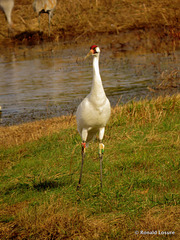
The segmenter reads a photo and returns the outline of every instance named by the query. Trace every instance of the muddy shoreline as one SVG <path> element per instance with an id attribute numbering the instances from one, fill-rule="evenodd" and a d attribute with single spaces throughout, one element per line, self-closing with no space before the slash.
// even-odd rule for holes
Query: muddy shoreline
<path id="1" fill-rule="evenodd" d="M 37 15 L 33 10 L 32 5 L 33 0 L 27 0 L 26 3 L 22 0 L 15 0 L 15 4 L 12 13 L 13 30 L 8 37 L 8 25 L 4 13 L 0 10 L 0 53 L 2 54 L 4 48 L 18 48 L 21 46 L 32 46 L 42 44 L 48 42 L 64 44 L 86 44 L 95 43 L 99 45 L 105 45 L 117 52 L 152 52 L 167 52 L 167 54 L 178 49 L 180 45 L 180 32 L 179 15 L 180 17 L 179 1 L 162 0 L 150 1 L 143 0 L 137 1 L 125 0 L 121 2 L 117 0 L 110 1 L 106 0 L 96 1 L 82 1 L 76 0 L 68 2 L 58 1 L 51 23 L 51 35 L 48 34 L 48 18 L 47 14 L 41 14 L 39 27 Z"/>
<path id="2" fill-rule="evenodd" d="M 2 46 L 0 48 L 0 55 L 4 62 L 13 62 L 43 58 L 44 59 L 53 58 L 60 54 L 61 50 L 75 49 L 73 55 L 77 55 L 77 59 L 82 56 L 82 49 L 89 49 L 89 46 L 93 44 L 98 44 L 104 53 L 104 51 L 110 52 L 110 59 L 121 59 L 131 56 L 139 56 L 149 54 L 157 55 L 157 54 L 176 59 L 176 55 L 175 52 L 179 50 L 179 41 L 174 41 L 167 35 L 163 37 L 158 37 L 162 34 L 156 35 L 157 32 L 154 29 L 148 30 L 139 30 L 127 31 L 117 34 L 98 34 L 89 37 L 85 36 L 77 39 L 73 38 L 63 39 L 60 41 L 54 41 L 53 37 L 48 37 L 42 34 L 43 38 L 40 40 L 33 38 L 32 39 L 28 38 L 28 41 L 18 41 L 10 39 Z M 73 114 L 75 107 L 70 104 L 59 105 L 55 104 L 51 106 L 48 103 L 42 108 L 35 110 L 27 109 L 21 113 L 12 112 L 12 117 L 7 118 L 3 108 L 1 116 L 4 117 L 0 124 L 2 126 L 14 125 L 32 121 L 65 115 Z M 161 82 L 151 85 L 146 91 L 146 96 L 151 98 L 151 97 L 168 94 L 174 94 L 179 92 L 179 72 L 177 78 L 171 84 L 171 78 L 168 86 L 157 88 L 157 87 Z M 130 100 L 121 96 L 121 102 L 125 103 Z M 118 100 L 114 101 L 113 106 L 119 101 Z M 138 100 L 141 98 L 136 95 L 136 99 Z M 36 37 L 39 36 L 37 32 Z M 81 49 L 79 53 L 78 48 Z M 134 99 L 135 95 L 131 97 Z"/>
<path id="3" fill-rule="evenodd" d="M 61 38 L 56 39 L 56 35 L 49 36 L 45 33 L 37 31 L 35 32 L 23 32 L 14 36 L 10 38 L 0 39 L 0 53 L 2 56 L 4 50 L 20 49 L 24 47 L 32 47 L 48 43 L 51 43 L 55 45 L 59 44 L 63 47 L 70 45 L 81 45 L 88 46 L 95 43 L 99 45 L 104 45 L 108 48 L 111 48 L 115 54 L 121 54 L 128 53 L 126 54 L 158 53 L 162 53 L 170 54 L 175 51 L 180 49 L 180 30 L 174 35 L 169 28 L 161 28 L 149 28 L 135 29 L 131 30 L 129 29 L 118 33 L 110 33 L 102 32 L 104 33 L 85 34 L 79 35 L 79 36 L 66 35 Z"/>
<path id="4" fill-rule="evenodd" d="M 20 0 L 15 2 L 15 6 L 12 13 L 12 18 L 14 25 L 14 29 L 10 37 L 8 37 L 6 20 L 3 13 L 0 11 L 0 20 L 2 23 L 0 30 L 0 57 L 3 62 L 13 62 L 43 58 L 50 58 L 56 54 L 62 49 L 76 48 L 75 54 L 78 58 L 82 52 L 78 52 L 78 48 L 83 49 L 87 49 L 93 44 L 99 45 L 103 51 L 108 51 L 111 53 L 110 58 L 122 58 L 134 55 L 138 56 L 144 54 L 161 54 L 168 58 L 168 57 L 176 59 L 176 54 L 180 49 L 180 28 L 178 18 L 178 1 L 175 1 L 173 6 L 169 0 L 164 1 L 158 0 L 154 4 L 148 1 L 132 2 L 126 0 L 121 3 L 115 0 L 113 3 L 101 0 L 101 6 L 97 6 L 90 2 L 83 2 L 75 1 L 70 4 L 58 1 L 57 7 L 52 20 L 51 35 L 48 36 L 47 18 L 46 14 L 41 16 L 41 32 L 39 28 L 36 14 L 32 10 L 32 0 L 27 0 L 26 3 Z M 179 73 L 172 75 L 171 71 L 164 81 L 165 85 L 158 87 L 160 83 L 150 86 L 147 91 L 148 95 L 153 96 L 157 95 L 173 94 L 179 91 Z M 26 122 L 49 117 L 53 111 L 54 116 L 58 116 L 59 112 L 59 107 L 55 106 L 50 111 L 39 113 L 34 115 L 34 112 L 28 111 L 28 117 L 23 114 L 18 117 L 17 121 L 9 121 L 6 125 L 18 124 L 22 122 L 21 117 Z M 62 114 L 72 114 L 73 110 L 66 110 L 67 105 L 63 105 L 65 110 Z M 175 74 L 177 69 L 174 69 Z"/>

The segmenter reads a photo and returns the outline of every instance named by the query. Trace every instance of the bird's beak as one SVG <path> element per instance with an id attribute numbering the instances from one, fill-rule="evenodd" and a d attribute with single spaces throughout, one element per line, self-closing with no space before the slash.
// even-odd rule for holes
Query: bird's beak
<path id="1" fill-rule="evenodd" d="M 89 56 L 93 54 L 93 49 L 91 49 L 88 54 L 84 57 L 84 60 L 86 60 Z"/>

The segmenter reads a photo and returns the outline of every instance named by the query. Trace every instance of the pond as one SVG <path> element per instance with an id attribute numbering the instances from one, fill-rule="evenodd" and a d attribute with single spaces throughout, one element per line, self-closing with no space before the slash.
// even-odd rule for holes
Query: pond
<path id="1" fill-rule="evenodd" d="M 83 61 L 83 57 L 89 52 L 89 44 L 78 45 L 68 44 L 53 44 L 47 43 L 42 45 L 29 47 L 25 46 L 1 50 L 0 57 L 0 105 L 2 109 L 1 118 L 1 126 L 17 124 L 29 121 L 57 116 L 69 114 L 74 114 L 80 101 L 88 94 L 91 88 L 92 76 L 92 59 L 91 57 Z M 100 71 L 105 91 L 113 107 L 118 103 L 124 103 L 133 99 L 139 99 L 152 95 L 146 87 L 152 86 L 163 71 L 171 71 L 179 66 L 180 50 L 168 55 L 164 53 L 148 54 L 136 54 L 129 52 L 127 53 L 112 49 L 108 46 L 101 46 L 100 65 Z"/>

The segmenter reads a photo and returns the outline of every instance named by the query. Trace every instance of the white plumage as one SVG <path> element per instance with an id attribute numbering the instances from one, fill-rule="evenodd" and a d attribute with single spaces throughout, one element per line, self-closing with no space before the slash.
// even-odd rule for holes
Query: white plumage
<path id="1" fill-rule="evenodd" d="M 87 142 L 87 144 L 94 138 L 97 133 L 99 133 L 99 136 L 100 144 L 99 148 L 102 149 L 103 147 L 101 143 L 103 139 L 105 130 L 105 127 L 110 117 L 111 112 L 111 108 L 110 103 L 106 95 L 103 87 L 99 70 L 99 62 L 100 50 L 98 46 L 94 45 L 92 46 L 91 46 L 89 54 L 86 56 L 92 55 L 93 57 L 93 78 L 91 91 L 86 97 L 80 104 L 77 109 L 76 116 L 78 132 L 80 133 L 83 142 L 82 153 L 82 167 L 83 165 L 83 161 L 86 144 Z M 82 170 L 81 168 L 81 171 L 79 183 L 80 185 L 81 180 Z M 102 155 L 100 152 L 100 156 L 102 159 Z M 101 187 L 102 185 L 102 178 L 101 180 Z"/>
<path id="2" fill-rule="evenodd" d="M 12 10 L 14 6 L 14 0 L 0 0 L 0 7 L 4 12 L 9 25 L 9 30 L 11 30 L 12 23 L 11 16 Z"/>
<path id="3" fill-rule="evenodd" d="M 76 114 L 78 132 L 80 133 L 82 140 L 86 142 L 87 144 L 99 131 L 99 137 L 100 141 L 102 141 L 104 134 L 105 127 L 110 117 L 111 111 L 110 103 L 106 95 L 103 87 L 99 70 L 99 59 L 100 51 L 99 47 L 95 46 L 92 46 L 90 52 L 93 56 L 93 78 L 91 92 L 84 99 L 80 104 L 78 107 Z"/>

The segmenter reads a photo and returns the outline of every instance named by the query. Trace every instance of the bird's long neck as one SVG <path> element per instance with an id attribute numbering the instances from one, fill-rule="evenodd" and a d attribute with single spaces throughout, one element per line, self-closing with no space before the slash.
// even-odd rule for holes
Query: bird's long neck
<path id="1" fill-rule="evenodd" d="M 98 97 L 104 96 L 105 94 L 102 83 L 99 69 L 99 54 L 98 56 L 94 56 L 93 59 L 93 79 L 91 91 L 91 95 Z"/>

